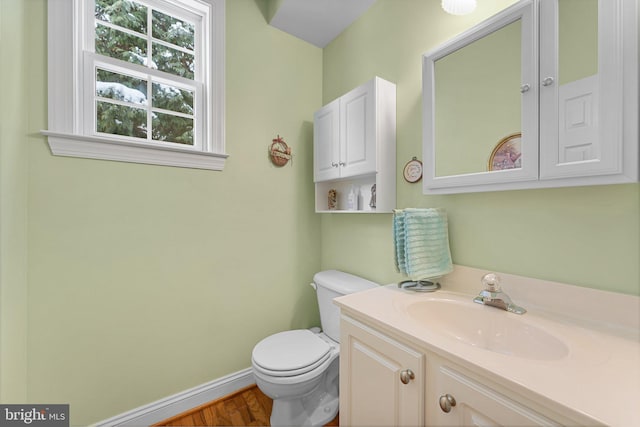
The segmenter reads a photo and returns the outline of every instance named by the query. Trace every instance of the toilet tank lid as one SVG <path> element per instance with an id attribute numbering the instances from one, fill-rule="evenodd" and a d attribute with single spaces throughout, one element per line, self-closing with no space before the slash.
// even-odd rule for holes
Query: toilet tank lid
<path id="1" fill-rule="evenodd" d="M 313 279 L 315 284 L 334 291 L 341 294 L 348 294 L 380 286 L 376 283 L 355 275 L 336 270 L 327 270 L 316 273 Z"/>

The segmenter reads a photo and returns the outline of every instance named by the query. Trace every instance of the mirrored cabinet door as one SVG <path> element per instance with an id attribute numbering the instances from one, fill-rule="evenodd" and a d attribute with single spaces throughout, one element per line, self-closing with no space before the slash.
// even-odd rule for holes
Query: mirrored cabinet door
<path id="1" fill-rule="evenodd" d="M 538 175 L 538 127 L 536 45 L 534 33 L 535 13 L 533 1 L 523 1 L 509 8 L 423 57 L 423 99 L 424 105 L 423 130 L 426 166 L 424 178 L 426 188 L 453 188 L 510 181 L 536 180 Z"/>
<path id="2" fill-rule="evenodd" d="M 622 171 L 623 138 L 622 129 L 623 107 L 623 55 L 621 39 L 623 41 L 622 0 L 540 0 L 541 29 L 540 34 L 540 108 L 541 114 L 540 179 L 616 173 Z"/>

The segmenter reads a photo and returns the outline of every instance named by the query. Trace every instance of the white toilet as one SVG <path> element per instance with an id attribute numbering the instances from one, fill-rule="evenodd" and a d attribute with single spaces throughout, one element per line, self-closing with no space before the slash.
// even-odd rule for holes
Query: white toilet
<path id="1" fill-rule="evenodd" d="M 316 290 L 321 320 L 322 330 L 294 330 L 277 333 L 262 340 L 254 348 L 252 354 L 252 366 L 257 385 L 263 393 L 273 399 L 273 407 L 270 421 L 272 426 L 321 426 L 332 420 L 338 412 L 339 365 L 340 313 L 339 308 L 331 302 L 336 297 L 376 287 L 377 283 L 349 274 L 334 270 L 315 273 L 312 285 Z"/>

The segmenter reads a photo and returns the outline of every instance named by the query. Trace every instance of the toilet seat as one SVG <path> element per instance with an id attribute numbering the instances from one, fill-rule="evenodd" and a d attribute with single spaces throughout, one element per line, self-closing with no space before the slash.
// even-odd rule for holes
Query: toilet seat
<path id="1" fill-rule="evenodd" d="M 288 377 L 302 375 L 316 369 L 332 357 L 332 346 L 316 334 L 308 330 L 293 330 L 278 333 L 265 338 L 255 346 L 252 355 L 252 361 L 255 368 L 263 374 L 276 377 Z"/>

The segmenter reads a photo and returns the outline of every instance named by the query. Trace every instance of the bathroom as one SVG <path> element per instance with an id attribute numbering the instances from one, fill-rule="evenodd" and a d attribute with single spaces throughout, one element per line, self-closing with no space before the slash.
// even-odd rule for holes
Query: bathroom
<path id="1" fill-rule="evenodd" d="M 0 402 L 69 403 L 73 426 L 94 423 L 248 368 L 253 346 L 264 337 L 282 330 L 319 325 L 314 291 L 308 285 L 316 271 L 340 269 L 382 284 L 403 279 L 394 269 L 390 214 L 316 214 L 314 208 L 313 158 L 313 114 L 318 108 L 376 75 L 397 84 L 396 170 L 415 156 L 422 158 L 422 92 L 421 55 L 515 2 L 508 0 L 480 0 L 474 13 L 460 17 L 443 13 L 439 0 L 379 0 L 349 28 L 322 50 L 268 25 L 267 17 L 274 0 L 227 0 L 226 5 L 226 165 L 222 172 L 53 156 L 41 131 L 47 128 L 47 0 L 1 0 L 0 5 L 0 75 L 4 86 L 0 112 Z M 425 196 L 420 184 L 409 184 L 397 173 L 397 207 L 441 207 L 447 209 L 452 257 L 455 264 L 632 295 L 640 295 L 640 183 Z M 279 134 L 292 149 L 293 160 L 283 167 L 273 167 L 266 150 Z"/>

